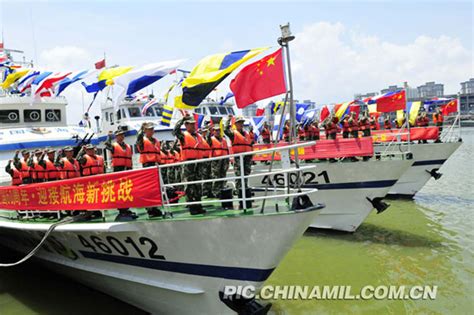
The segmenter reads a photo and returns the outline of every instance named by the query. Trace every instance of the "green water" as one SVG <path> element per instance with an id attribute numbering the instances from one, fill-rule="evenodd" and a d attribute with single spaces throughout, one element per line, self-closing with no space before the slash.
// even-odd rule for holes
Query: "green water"
<path id="1" fill-rule="evenodd" d="M 295 245 L 266 283 L 276 285 L 341 285 L 352 286 L 352 292 L 366 285 L 438 285 L 437 300 L 395 301 L 384 300 L 344 301 L 299 300 L 289 301 L 273 301 L 273 313 L 280 314 L 469 314 L 474 308 L 474 168 L 474 129 L 465 128 L 463 132 L 464 145 L 446 162 L 441 170 L 444 175 L 438 182 L 431 180 L 417 196 L 415 201 L 391 201 L 391 207 L 382 214 L 372 213 L 364 224 L 354 234 L 318 231 L 308 231 Z M 136 309 L 101 293 L 89 289 L 56 275 L 34 264 L 28 264 L 12 269 L 0 269 L 0 314 L 145 314 Z M 3 248 L 0 253 L 10 255 Z"/>

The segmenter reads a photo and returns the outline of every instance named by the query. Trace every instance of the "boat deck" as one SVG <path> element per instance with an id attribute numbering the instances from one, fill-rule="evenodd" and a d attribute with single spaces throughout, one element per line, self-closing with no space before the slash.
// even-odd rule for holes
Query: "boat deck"
<path id="1" fill-rule="evenodd" d="M 114 221 L 118 214 L 118 210 L 109 210 L 103 211 L 104 217 L 85 220 L 76 223 L 98 223 L 150 221 L 167 220 L 179 220 L 200 219 L 214 217 L 226 217 L 247 215 L 260 214 L 261 202 L 254 202 L 253 207 L 244 211 L 238 209 L 238 202 L 234 202 L 234 209 L 223 209 L 219 200 L 215 199 L 215 203 L 203 205 L 203 208 L 208 212 L 205 214 L 191 215 L 186 207 L 178 205 L 171 207 L 157 207 L 165 214 L 161 217 L 149 217 L 145 208 L 132 208 L 129 210 L 135 212 L 138 216 L 137 220 L 129 221 Z M 56 214 L 56 211 L 28 211 L 28 216 L 17 217 L 17 211 L 0 211 L 0 220 L 5 220 L 18 222 L 31 223 L 53 223 L 60 220 L 55 214 L 54 217 L 47 217 L 48 213 Z M 268 201 L 265 207 L 268 211 L 265 213 L 275 213 L 275 211 L 270 211 L 269 207 L 275 205 L 275 200 Z M 279 201 L 279 209 L 285 212 L 287 208 L 285 202 Z M 61 219 L 68 215 L 63 212 Z M 203 200 L 213 200 L 204 198 Z M 185 198 L 180 199 L 184 201 Z"/>

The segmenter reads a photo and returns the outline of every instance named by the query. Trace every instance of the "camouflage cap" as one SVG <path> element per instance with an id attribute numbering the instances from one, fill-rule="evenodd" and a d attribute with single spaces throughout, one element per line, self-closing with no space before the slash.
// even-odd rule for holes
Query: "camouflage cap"
<path id="1" fill-rule="evenodd" d="M 215 124 L 213 127 L 214 130 L 220 130 L 221 129 L 220 126 L 221 125 Z"/>
<path id="2" fill-rule="evenodd" d="M 121 129 L 119 129 L 115 131 L 114 134 L 114 135 L 118 136 L 116 135 L 123 135 L 125 134 L 125 130 Z"/>
<path id="3" fill-rule="evenodd" d="M 193 116 L 185 116 L 183 120 L 185 124 L 186 123 L 196 123 L 196 121 Z"/>
<path id="4" fill-rule="evenodd" d="M 154 123 L 150 122 L 148 122 L 144 124 L 144 129 L 154 129 L 154 125 L 155 127 Z"/>
<path id="5" fill-rule="evenodd" d="M 20 152 L 23 154 L 30 154 L 30 151 L 26 149 L 25 149 Z"/>
<path id="6" fill-rule="evenodd" d="M 242 116 L 237 116 L 235 119 L 236 124 L 238 122 L 244 122 L 247 120 Z"/>
<path id="7" fill-rule="evenodd" d="M 95 149 L 95 146 L 94 145 L 89 143 L 89 145 L 88 143 L 85 147 L 86 150 Z"/>
<path id="8" fill-rule="evenodd" d="M 56 150 L 51 148 L 49 148 L 49 150 L 48 148 L 46 152 L 49 153 L 56 153 Z"/>
<path id="9" fill-rule="evenodd" d="M 69 146 L 65 146 L 67 147 L 64 147 L 63 151 L 66 151 L 64 152 L 69 151 L 73 151 L 74 150 L 73 147 Z"/>

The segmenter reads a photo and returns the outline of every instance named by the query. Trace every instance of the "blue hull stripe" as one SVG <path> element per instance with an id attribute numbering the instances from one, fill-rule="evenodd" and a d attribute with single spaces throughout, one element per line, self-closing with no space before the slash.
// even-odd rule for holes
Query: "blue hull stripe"
<path id="1" fill-rule="evenodd" d="M 430 165 L 435 165 L 442 164 L 447 160 L 445 159 L 440 159 L 436 160 L 432 160 L 416 161 L 411 165 L 413 166 Z"/>
<path id="2" fill-rule="evenodd" d="M 264 282 L 270 275 L 274 269 L 260 269 L 233 267 L 228 267 L 174 262 L 163 260 L 154 260 L 131 257 L 103 254 L 84 251 L 79 252 L 86 258 L 94 259 L 145 268 L 193 275 L 218 278 L 257 282 Z"/>
<path id="3" fill-rule="evenodd" d="M 316 188 L 322 190 L 333 190 L 352 189 L 356 189 L 379 188 L 384 188 L 393 186 L 398 180 L 379 180 L 377 181 L 351 182 L 345 183 L 311 184 L 305 184 L 301 187 L 306 188 Z M 251 189 L 254 191 L 265 191 L 265 188 L 257 188 L 255 187 Z M 285 187 L 282 185 L 277 185 L 277 187 Z"/>

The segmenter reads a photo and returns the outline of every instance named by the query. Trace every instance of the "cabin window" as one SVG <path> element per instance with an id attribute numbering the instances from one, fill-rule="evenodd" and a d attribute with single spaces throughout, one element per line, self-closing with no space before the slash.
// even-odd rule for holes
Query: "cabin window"
<path id="1" fill-rule="evenodd" d="M 155 112 L 153 107 L 148 107 L 146 110 L 145 116 L 149 117 L 153 117 L 155 116 Z"/>
<path id="2" fill-rule="evenodd" d="M 213 106 L 207 108 L 209 109 L 211 115 L 218 115 L 218 111 L 217 107 Z"/>
<path id="3" fill-rule="evenodd" d="M 233 109 L 234 108 L 228 107 L 227 109 L 229 114 L 234 115 L 235 115 L 235 113 Z"/>
<path id="4" fill-rule="evenodd" d="M 195 112 L 201 114 L 201 108 L 197 108 L 196 107 Z"/>
<path id="5" fill-rule="evenodd" d="M 105 112 L 105 119 L 108 123 L 109 119 L 109 113 L 107 112 Z"/>
<path id="6" fill-rule="evenodd" d="M 0 123 L 18 123 L 19 121 L 19 110 L 0 110 Z"/>
<path id="7" fill-rule="evenodd" d="M 119 109 L 117 112 L 117 120 L 121 120 L 122 116 L 122 113 Z"/>
<path id="8" fill-rule="evenodd" d="M 113 113 L 109 113 L 110 117 L 110 121 L 112 125 L 114 122 L 114 117 Z"/>
<path id="9" fill-rule="evenodd" d="M 61 110 L 53 109 L 47 109 L 46 108 L 45 113 L 46 122 L 60 122 L 61 120 Z"/>
<path id="10" fill-rule="evenodd" d="M 23 112 L 24 118 L 24 122 L 41 122 L 41 110 L 24 110 Z"/>
<path id="11" fill-rule="evenodd" d="M 219 111 L 220 114 L 223 115 L 227 115 L 227 112 L 226 107 L 218 107 Z"/>
<path id="12" fill-rule="evenodd" d="M 162 116 L 163 108 L 159 107 L 155 107 L 156 114 L 158 117 Z"/>
<path id="13" fill-rule="evenodd" d="M 129 107 L 128 110 L 129 110 L 129 114 L 131 118 L 138 117 L 142 117 L 140 109 L 137 107 Z"/>

